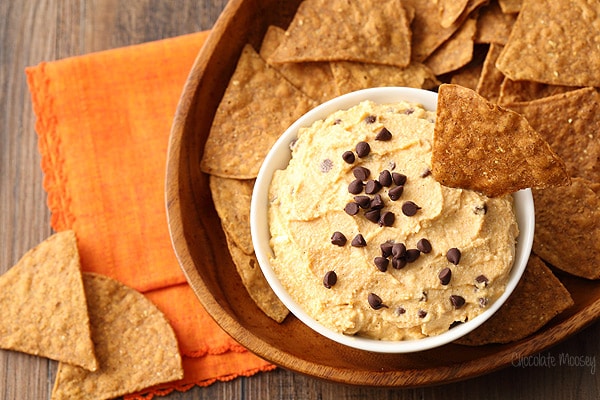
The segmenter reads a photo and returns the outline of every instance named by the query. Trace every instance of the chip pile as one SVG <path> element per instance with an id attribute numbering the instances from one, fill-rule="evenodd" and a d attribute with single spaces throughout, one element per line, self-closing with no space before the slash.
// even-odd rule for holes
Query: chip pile
<path id="1" fill-rule="evenodd" d="M 110 278 L 96 274 L 81 272 L 76 237 L 73 231 L 63 231 L 53 235 L 25 254 L 18 263 L 0 277 L 0 302 L 3 311 L 0 315 L 0 348 L 50 358 L 60 362 L 51 399 L 109 399 L 136 392 L 148 387 L 183 378 L 183 372 L 177 340 L 174 331 L 162 312 L 140 293 Z"/>
<path id="2" fill-rule="evenodd" d="M 506 343 L 531 335 L 572 304 L 572 298 L 548 266 L 585 279 L 600 279 L 600 166 L 600 98 L 596 88 L 600 85 L 600 26 L 600 3 L 583 0 L 425 0 L 345 1 L 304 0 L 289 26 L 268 28 L 259 50 L 246 45 L 215 117 L 200 167 L 215 183 L 217 179 L 239 180 L 250 187 L 262 160 L 276 139 L 294 120 L 316 104 L 353 90 L 381 86 L 405 86 L 436 90 L 442 85 L 439 96 L 449 101 L 437 109 L 447 114 L 437 122 L 456 143 L 446 142 L 449 148 L 432 172 L 435 178 L 457 187 L 475 183 L 474 189 L 496 197 L 525 187 L 533 188 L 536 211 L 536 230 L 533 255 L 519 289 L 512 298 L 524 296 L 527 313 L 540 316 L 535 325 L 529 325 L 521 310 L 507 304 L 501 313 L 462 342 L 466 344 Z M 243 223 L 237 226 L 227 223 L 228 201 L 219 195 L 220 185 L 211 184 L 214 200 L 229 240 L 245 250 L 244 257 L 252 259 L 253 253 L 241 243 L 248 230 Z M 485 144 L 495 143 L 474 157 L 450 158 Z M 502 136 L 493 137 L 498 119 L 506 122 Z M 543 289 L 527 283 L 541 276 L 547 284 Z M 564 300 L 541 304 L 549 293 Z M 335 280 L 331 273 L 323 283 L 332 286 Z M 249 202 L 244 202 L 244 219 L 249 213 Z M 479 116 L 479 126 L 487 129 L 473 130 Z M 467 106 L 461 115 L 458 104 Z M 487 160 L 480 155 L 498 155 Z M 510 136 L 512 131 L 528 134 Z M 455 169 L 446 169 L 452 160 Z M 339 235 L 331 240 L 343 242 Z M 463 125 L 449 126 L 458 120 Z"/>

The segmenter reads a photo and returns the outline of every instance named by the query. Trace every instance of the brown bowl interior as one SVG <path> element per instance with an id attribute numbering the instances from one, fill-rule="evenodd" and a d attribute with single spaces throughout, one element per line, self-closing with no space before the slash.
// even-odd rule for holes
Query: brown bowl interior
<path id="1" fill-rule="evenodd" d="M 508 365 L 517 356 L 526 356 L 546 349 L 580 330 L 600 315 L 600 284 L 566 276 L 560 277 L 574 296 L 575 307 L 559 316 L 533 336 L 512 344 L 469 347 L 452 344 L 437 349 L 411 354 L 379 354 L 348 348 L 333 342 L 312 331 L 291 315 L 280 325 L 267 317 L 256 307 L 244 289 L 227 250 L 224 235 L 210 195 L 207 176 L 199 171 L 200 160 L 215 112 L 234 69 L 243 45 L 248 42 L 258 47 L 267 28 L 271 23 L 286 28 L 300 1 L 252 0 L 232 0 L 226 7 L 197 58 L 184 89 L 171 132 L 167 170 L 166 196 L 169 226 L 176 255 L 191 287 L 204 307 L 220 326 L 236 340 L 255 354 L 284 368 L 324 379 L 358 385 L 393 387 L 411 387 L 456 381 L 490 372 Z"/>

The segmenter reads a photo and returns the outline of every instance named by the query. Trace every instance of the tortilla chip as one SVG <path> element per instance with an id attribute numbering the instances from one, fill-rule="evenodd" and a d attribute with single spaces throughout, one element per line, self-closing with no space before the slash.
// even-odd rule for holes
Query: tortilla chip
<path id="1" fill-rule="evenodd" d="M 457 21 L 462 14 L 465 10 L 469 0 L 440 0 L 438 5 L 440 12 L 440 25 L 445 28 L 450 26 Z"/>
<path id="2" fill-rule="evenodd" d="M 562 159 L 565 163 L 569 176 L 584 178 L 593 182 L 600 182 L 600 95 L 593 87 L 581 89 L 528 102 L 508 104 L 507 107 L 525 116 L 533 128 L 548 142 L 550 146 Z"/>
<path id="3" fill-rule="evenodd" d="M 286 32 L 285 39 L 270 57 L 270 62 L 277 63 L 316 61 L 347 61 L 370 62 L 403 67 L 409 65 L 411 53 L 411 39 L 410 20 L 401 0 L 371 0 L 357 1 L 335 0 L 303 0 Z"/>
<path id="4" fill-rule="evenodd" d="M 482 72 L 476 88 L 477 93 L 492 103 L 497 103 L 500 95 L 501 86 L 505 76 L 494 66 L 496 61 L 504 46 L 492 43 L 490 46 L 485 60 L 483 64 Z"/>
<path id="5" fill-rule="evenodd" d="M 498 2 L 503 13 L 511 14 L 520 12 L 522 3 L 522 0 L 498 0 Z"/>
<path id="6" fill-rule="evenodd" d="M 51 236 L 23 256 L 18 263 L 0 277 L 0 303 L 2 307 L 0 314 L 0 348 L 23 352 L 79 366 L 94 372 L 98 366 L 91 337 L 87 306 L 81 274 L 79 256 L 76 237 L 73 231 L 64 231 Z"/>
<path id="7" fill-rule="evenodd" d="M 482 68 L 481 63 L 470 63 L 463 67 L 454 73 L 452 73 L 450 79 L 450 83 L 455 84 L 475 90 L 479 80 L 481 74 Z"/>
<path id="8" fill-rule="evenodd" d="M 209 178 L 209 184 L 214 204 L 222 225 L 223 229 L 226 233 L 245 254 L 253 254 L 254 250 L 251 237 L 250 222 L 250 207 L 253 188 L 254 184 L 254 180 L 240 180 L 228 178 L 224 178 L 211 175 Z"/>
<path id="9" fill-rule="evenodd" d="M 474 190 L 491 197 L 502 196 L 528 187 L 537 188 L 566 185 L 569 181 L 565 165 L 538 133 L 531 127 L 523 116 L 489 102 L 472 90 L 456 85 L 446 84 L 440 85 L 432 155 L 432 173 L 439 182 L 447 186 Z"/>
<path id="10" fill-rule="evenodd" d="M 546 0 L 524 0 L 519 14 L 509 39 L 497 62 L 497 66 L 505 75 L 514 80 L 527 80 L 555 85 L 576 86 L 600 86 L 600 21 L 597 17 L 600 13 L 600 2 L 583 0 L 562 1 Z"/>
<path id="11" fill-rule="evenodd" d="M 83 280 L 88 303 L 92 334 L 99 363 L 98 371 L 92 372 L 60 362 L 52 395 L 52 400 L 69 399 L 108 399 L 135 392 L 150 386 L 183 378 L 183 371 L 176 337 L 167 319 L 151 302 L 140 293 L 110 278 L 90 273 L 83 273 Z"/>
<path id="12" fill-rule="evenodd" d="M 446 28 L 442 27 L 441 17 L 438 6 L 435 1 L 411 0 L 403 0 L 404 4 L 414 10 L 414 18 L 411 23 L 412 35 L 411 45 L 412 49 L 412 60 L 418 62 L 423 62 L 439 47 L 455 33 L 472 12 L 488 0 L 470 0 L 461 16 L 450 26 Z"/>
<path id="13" fill-rule="evenodd" d="M 338 90 L 341 94 L 372 87 L 393 86 L 401 86 L 417 88 L 432 89 L 436 87 L 440 84 L 435 75 L 428 67 L 420 63 L 411 63 L 407 68 L 400 68 L 392 66 L 373 64 L 349 62 L 336 62 L 331 64 L 331 68 Z"/>
<path id="14" fill-rule="evenodd" d="M 285 37 L 285 30 L 276 26 L 269 26 L 262 43 L 259 54 L 264 59 L 287 79 L 296 87 L 312 99 L 318 102 L 324 102 L 339 95 L 329 63 L 324 62 L 289 63 L 281 64 L 269 63 L 269 58 Z"/>
<path id="15" fill-rule="evenodd" d="M 472 60 L 465 66 L 449 74 L 450 83 L 455 84 L 475 90 L 479 81 L 483 67 L 483 63 L 488 51 L 489 46 L 485 45 L 477 44 L 474 47 Z M 440 79 L 444 80 L 446 78 L 442 77 Z"/>
<path id="16" fill-rule="evenodd" d="M 280 135 L 298 118 L 317 104 L 297 89 L 272 68 L 268 66 L 250 45 L 245 45 L 235 70 L 215 115 L 211 130 L 207 139 L 201 163 L 201 168 L 203 172 L 220 176 L 241 179 L 251 179 L 256 177 L 261 164 L 269 150 Z"/>
<path id="17" fill-rule="evenodd" d="M 579 89 L 579 87 L 556 85 L 551 85 L 529 81 L 515 81 L 505 77 L 501 85 L 498 103 L 503 104 L 528 101 L 563 93 L 565 93 L 572 90 Z"/>
<path id="18" fill-rule="evenodd" d="M 600 279 L 600 198 L 592 187 L 593 183 L 581 178 L 573 178 L 571 186 L 564 188 L 551 188 L 533 191 L 535 206 L 535 229 L 533 251 L 546 261 L 557 268 L 570 274 L 589 279 Z"/>
<path id="19" fill-rule="evenodd" d="M 242 282 L 248 293 L 257 306 L 269 317 L 279 323 L 283 321 L 289 313 L 289 311 L 272 290 L 264 276 L 257 260 L 254 254 L 249 255 L 245 253 L 226 235 L 228 248 Z"/>
<path id="20" fill-rule="evenodd" d="M 464 66 L 470 62 L 473 56 L 474 40 L 473 40 L 476 28 L 476 19 L 468 19 L 452 36 L 450 39 L 445 42 L 438 48 L 426 59 L 425 64 L 437 75 L 441 75 L 458 69 Z"/>
<path id="21" fill-rule="evenodd" d="M 522 339 L 536 332 L 556 316 L 575 304 L 567 290 L 540 258 L 532 254 L 530 258 L 526 269 L 519 283 L 512 294 L 494 315 L 475 330 L 455 342 L 459 344 L 475 346 L 493 343 L 508 343 Z"/>
<path id="22" fill-rule="evenodd" d="M 503 13 L 500 7 L 496 1 L 492 1 L 487 5 L 482 7 L 479 11 L 477 22 L 477 30 L 475 36 L 475 41 L 478 43 L 493 43 L 503 45 L 507 43 L 510 34 L 517 17 L 515 14 L 509 14 Z"/>

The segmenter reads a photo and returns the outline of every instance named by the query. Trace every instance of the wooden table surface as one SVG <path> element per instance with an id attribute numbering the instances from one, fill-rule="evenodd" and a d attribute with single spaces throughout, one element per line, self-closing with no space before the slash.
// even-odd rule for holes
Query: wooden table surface
<path id="1" fill-rule="evenodd" d="M 170 37 L 212 28 L 227 0 L 1 0 L 0 8 L 0 273 L 6 271 L 29 249 L 51 234 L 50 217 L 43 188 L 34 117 L 24 72 L 26 66 L 76 55 Z M 174 399 L 467 399 L 600 399 L 600 374 L 596 370 L 596 361 L 600 362 L 600 323 L 596 323 L 575 336 L 535 357 L 515 361 L 513 366 L 475 379 L 435 387 L 408 389 L 386 389 L 353 387 L 318 380 L 281 369 L 190 390 L 184 393 L 173 393 L 165 398 Z M 49 399 L 57 366 L 57 362 L 0 349 L 0 400 Z M 562 362 L 568 356 L 571 361 L 587 359 L 591 365 L 585 366 Z M 554 358 L 556 366 L 547 365 Z"/>

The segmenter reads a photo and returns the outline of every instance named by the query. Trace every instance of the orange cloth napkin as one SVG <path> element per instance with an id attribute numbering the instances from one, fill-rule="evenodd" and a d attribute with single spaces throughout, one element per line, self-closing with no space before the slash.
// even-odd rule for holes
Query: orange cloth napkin
<path id="1" fill-rule="evenodd" d="M 241 375 L 249 376 L 259 371 L 274 369 L 272 365 L 245 350 L 218 327 L 202 307 L 188 285 L 175 257 L 169 238 L 164 200 L 165 169 L 169 133 L 179 97 L 194 60 L 209 32 L 201 32 L 189 35 L 40 64 L 25 70 L 37 120 L 36 124 L 48 201 L 52 215 L 51 224 L 54 231 L 73 229 L 77 234 L 83 270 L 108 275 L 142 292 L 162 310 L 170 321 L 178 337 L 185 370 L 184 380 L 149 389 L 130 397 L 147 398 L 175 390 L 185 390 L 195 385 L 208 385 L 217 380 L 229 380 Z"/>

